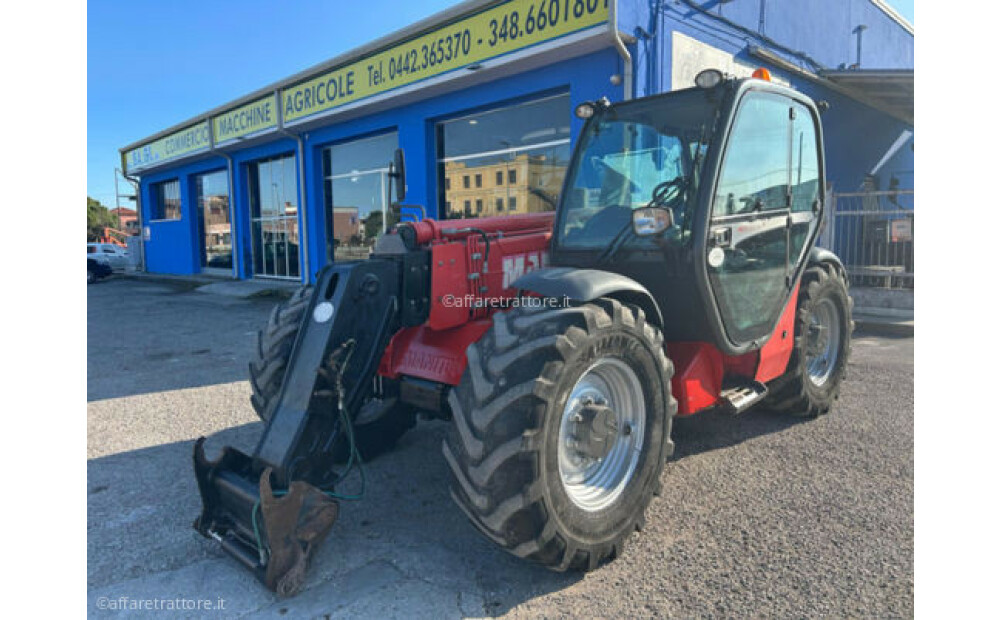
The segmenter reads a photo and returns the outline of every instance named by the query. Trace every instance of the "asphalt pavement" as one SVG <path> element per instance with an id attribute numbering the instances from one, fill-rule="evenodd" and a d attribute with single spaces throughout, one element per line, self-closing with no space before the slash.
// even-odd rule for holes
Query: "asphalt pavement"
<path id="1" fill-rule="evenodd" d="M 303 592 L 293 599 L 277 599 L 191 525 L 201 506 L 190 462 L 193 441 L 207 434 L 210 453 L 227 444 L 251 451 L 262 428 L 250 406 L 246 367 L 256 329 L 264 323 L 274 300 L 240 299 L 192 290 L 190 286 L 115 278 L 88 287 L 88 613 L 97 617 L 134 614 L 138 609 L 186 609 L 183 615 L 217 617 L 261 616 L 341 618 L 574 617 L 909 617 L 913 615 L 913 338 L 857 333 L 847 381 L 836 410 L 818 420 L 804 421 L 757 409 L 736 417 L 708 412 L 675 422 L 676 453 L 662 474 L 664 492 L 651 503 L 645 529 L 632 538 L 622 558 L 589 574 L 558 574 L 508 556 L 480 535 L 448 497 L 446 465 L 439 449 L 447 423 L 422 422 L 402 439 L 397 450 L 366 465 L 368 487 L 362 502 L 342 505 L 341 516 L 315 560 Z"/>

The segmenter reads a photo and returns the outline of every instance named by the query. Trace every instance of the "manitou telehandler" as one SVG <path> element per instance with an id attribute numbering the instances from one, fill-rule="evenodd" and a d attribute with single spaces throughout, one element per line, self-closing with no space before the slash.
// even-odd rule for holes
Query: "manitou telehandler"
<path id="1" fill-rule="evenodd" d="M 592 569 L 620 554 L 626 538 L 639 528 L 672 447 L 672 419 L 714 407 L 740 413 L 755 404 L 810 417 L 827 412 L 837 396 L 847 361 L 853 324 L 845 269 L 834 254 L 814 247 L 824 207 L 824 157 L 818 106 L 806 96 L 770 81 L 765 71 L 741 80 L 707 69 L 692 88 L 614 104 L 604 99 L 579 105 L 575 113 L 586 120 L 569 164 L 555 212 L 490 218 L 400 223 L 378 239 L 369 260 L 331 262 L 317 274 L 316 282 L 274 309 L 250 366 L 252 404 L 267 426 L 252 456 L 227 447 L 217 461 L 206 459 L 202 438 L 195 444 L 195 470 L 204 508 L 194 524 L 282 596 L 300 589 L 308 561 L 338 516 L 338 483 L 362 461 L 390 447 L 421 416 L 451 420 L 442 451 L 451 473 L 451 495 L 475 527 L 505 550 L 555 569 Z M 406 190 L 402 153 L 397 151 L 392 173 L 399 202 Z"/>

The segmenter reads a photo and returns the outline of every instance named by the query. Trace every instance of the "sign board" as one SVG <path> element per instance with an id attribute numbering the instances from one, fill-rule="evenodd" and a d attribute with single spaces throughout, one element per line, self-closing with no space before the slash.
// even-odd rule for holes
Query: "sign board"
<path id="1" fill-rule="evenodd" d="M 213 135 L 215 144 L 222 144 L 260 132 L 276 128 L 278 124 L 277 106 L 275 96 L 272 94 L 212 118 Z"/>
<path id="2" fill-rule="evenodd" d="M 209 134 L 209 126 L 207 121 L 203 121 L 152 142 L 131 150 L 124 154 L 125 171 L 132 173 L 174 159 L 208 149 L 210 145 Z"/>
<path id="3" fill-rule="evenodd" d="M 605 22 L 608 18 L 608 0 L 511 0 L 503 4 L 483 11 L 390 48 L 281 91 L 283 118 L 286 123 L 312 116 L 350 103 L 512 52 Z"/>
<path id="4" fill-rule="evenodd" d="M 908 242 L 913 240 L 913 224 L 912 220 L 907 218 L 908 219 L 897 219 L 891 221 L 890 236 L 892 242 Z"/>

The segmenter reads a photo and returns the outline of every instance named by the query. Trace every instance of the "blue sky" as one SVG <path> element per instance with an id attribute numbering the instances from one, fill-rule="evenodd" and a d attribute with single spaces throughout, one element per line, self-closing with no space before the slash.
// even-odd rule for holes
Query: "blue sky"
<path id="1" fill-rule="evenodd" d="M 408 25 L 452 5 L 459 0 L 422 0 L 418 2 L 394 0 L 286 0 L 282 2 L 255 0 L 172 0 L 168 2 L 122 2 L 118 0 L 90 0 L 88 7 L 88 153 L 87 194 L 110 206 L 114 205 L 114 168 L 119 165 L 118 148 Z M 888 0 L 898 11 L 913 22 L 913 0 Z"/>
<path id="2" fill-rule="evenodd" d="M 88 7 L 88 156 L 87 193 L 108 206 L 114 206 L 114 168 L 119 165 L 118 148 L 401 28 L 457 3 L 457 0 L 423 0 L 414 3 L 395 0 L 334 1 L 330 0 L 238 0 L 172 0 L 168 2 L 123 2 L 119 0 L 90 0 Z"/>
<path id="3" fill-rule="evenodd" d="M 894 8 L 912 24 L 914 23 L 914 0 L 888 0 L 888 4 Z"/>

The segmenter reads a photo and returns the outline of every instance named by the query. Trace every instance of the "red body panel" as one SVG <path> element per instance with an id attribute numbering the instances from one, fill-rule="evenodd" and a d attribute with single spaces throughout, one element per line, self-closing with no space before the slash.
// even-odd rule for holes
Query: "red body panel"
<path id="1" fill-rule="evenodd" d="M 667 352 L 675 367 L 675 373 L 672 380 L 672 392 L 678 403 L 677 415 L 684 416 L 715 405 L 720 393 L 724 370 L 723 356 L 712 344 L 701 342 L 672 342 L 667 344 Z"/>
<path id="2" fill-rule="evenodd" d="M 379 375 L 393 379 L 405 375 L 457 386 L 466 366 L 465 352 L 469 344 L 479 340 L 491 325 L 490 315 L 499 308 L 495 301 L 513 297 L 516 291 L 509 286 L 523 274 L 545 266 L 553 219 L 552 213 L 479 219 L 434 221 L 428 220 L 412 223 L 418 243 L 427 246 L 431 253 L 431 305 L 428 321 L 423 325 L 402 329 L 393 337 L 380 362 Z M 725 356 L 709 342 L 670 342 L 666 351 L 676 367 L 671 387 L 678 402 L 678 415 L 689 415 L 717 404 L 725 377 L 740 377 L 765 383 L 785 373 L 794 344 L 794 321 L 798 291 L 796 287 L 773 335 L 761 349 L 741 356 Z M 489 237 L 488 261 L 483 234 Z"/>
<path id="3" fill-rule="evenodd" d="M 445 331 L 435 331 L 427 325 L 405 328 L 396 333 L 390 342 L 381 361 L 378 374 L 387 378 L 398 379 L 401 375 L 405 375 L 452 385 L 458 385 L 466 365 L 466 349 L 468 345 L 480 339 L 493 323 L 488 319 L 479 319 Z"/>
<path id="4" fill-rule="evenodd" d="M 799 284 L 796 284 L 789 301 L 784 310 L 777 326 L 771 337 L 760 350 L 760 361 L 755 372 L 755 381 L 765 383 L 785 374 L 794 345 L 794 336 L 795 320 L 799 288 Z"/>
<path id="5" fill-rule="evenodd" d="M 480 338 L 491 325 L 489 317 L 496 309 L 497 301 L 512 298 L 517 292 L 509 286 L 523 274 L 545 266 L 554 213 L 543 213 L 506 217 L 445 221 L 423 220 L 412 224 L 418 243 L 428 246 L 431 256 L 431 301 L 428 321 L 423 325 L 404 329 L 395 334 L 383 355 L 378 372 L 382 376 L 394 379 L 406 375 L 457 386 L 466 365 L 465 351 L 468 345 Z M 479 231 L 486 233 L 489 239 L 488 263 L 485 241 Z M 462 230 L 475 227 L 475 231 Z"/>
<path id="6" fill-rule="evenodd" d="M 750 379 L 765 383 L 784 374 L 794 345 L 794 322 L 798 291 L 798 284 L 780 318 L 774 333 L 760 350 L 737 356 L 722 355 L 712 344 L 703 342 L 667 342 L 668 355 L 675 365 L 675 372 L 672 382 L 673 393 L 678 402 L 678 416 L 689 415 L 717 404 L 723 380 L 726 376 Z"/>

